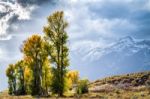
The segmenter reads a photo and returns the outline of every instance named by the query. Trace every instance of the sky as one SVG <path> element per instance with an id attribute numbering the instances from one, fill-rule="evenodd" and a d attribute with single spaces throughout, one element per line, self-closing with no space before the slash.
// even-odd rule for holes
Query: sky
<path id="1" fill-rule="evenodd" d="M 81 46 L 85 47 L 90 46 L 99 46 L 104 47 L 115 40 L 123 37 L 130 36 L 136 39 L 150 39 L 150 0 L 31 0 L 0 0 L 0 90 L 7 88 L 7 80 L 5 75 L 5 71 L 9 63 L 14 63 L 23 56 L 20 51 L 21 43 L 31 35 L 35 33 L 43 34 L 43 27 L 47 22 L 46 17 L 54 12 L 59 10 L 64 11 L 65 17 L 69 24 L 67 30 L 69 37 L 69 46 L 71 50 L 76 49 Z"/>

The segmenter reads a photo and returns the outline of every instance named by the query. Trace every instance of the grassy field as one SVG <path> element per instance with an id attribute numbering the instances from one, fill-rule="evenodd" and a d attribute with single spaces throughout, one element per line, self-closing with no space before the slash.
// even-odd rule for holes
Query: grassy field
<path id="1" fill-rule="evenodd" d="M 63 97 L 59 98 L 55 97 L 34 97 L 30 95 L 19 96 L 15 96 L 9 95 L 7 91 L 4 91 L 0 93 L 0 99 L 73 99 L 75 98 L 67 97 Z"/>
<path id="2" fill-rule="evenodd" d="M 31 99 L 32 97 L 27 95 L 25 96 L 12 96 L 8 95 L 8 92 L 6 91 L 4 91 L 0 93 L 0 99 Z"/>
<path id="3" fill-rule="evenodd" d="M 150 95 L 148 91 L 147 90 L 143 91 L 133 92 L 135 91 L 128 91 L 118 90 L 120 91 L 108 92 L 101 92 L 93 93 L 91 92 L 87 94 L 83 94 L 82 96 L 78 97 L 68 97 L 58 98 L 61 99 L 78 99 L 76 98 L 85 99 L 95 99 L 93 98 L 98 99 L 150 99 Z M 8 92 L 2 92 L 4 93 L 0 93 L 0 99 L 56 99 L 56 97 L 49 97 L 45 98 L 33 97 L 29 95 L 21 96 L 11 96 L 6 93 Z"/>
<path id="4" fill-rule="evenodd" d="M 88 97 L 92 98 L 107 99 L 150 99 L 150 94 L 148 90 L 146 88 L 145 90 L 139 91 L 127 90 L 129 91 L 125 90 L 118 90 L 107 92 L 108 91 L 104 92 L 106 91 L 100 92 L 90 92 L 88 96 Z"/>

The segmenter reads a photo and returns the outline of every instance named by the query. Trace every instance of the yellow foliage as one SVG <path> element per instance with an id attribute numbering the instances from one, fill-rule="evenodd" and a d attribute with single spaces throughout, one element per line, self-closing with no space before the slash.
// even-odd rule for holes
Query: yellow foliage
<path id="1" fill-rule="evenodd" d="M 42 86 L 45 90 L 49 90 L 48 89 L 51 83 L 52 74 L 51 73 L 51 68 L 50 63 L 48 59 L 49 58 L 46 58 L 43 65 L 42 70 Z"/>
<path id="2" fill-rule="evenodd" d="M 24 54 L 25 53 L 26 56 L 30 57 L 35 58 L 37 54 L 41 49 L 42 45 L 42 39 L 40 35 L 37 35 L 35 34 L 30 37 L 25 41 L 21 50 Z"/>
<path id="3" fill-rule="evenodd" d="M 72 83 L 77 83 L 78 79 L 79 79 L 79 75 L 78 71 L 69 71 L 67 74 L 67 78 L 71 79 Z"/>
<path id="4" fill-rule="evenodd" d="M 74 84 L 77 84 L 79 78 L 79 74 L 78 71 L 69 71 L 66 75 L 67 77 L 67 81 L 66 79 L 67 85 L 67 86 L 70 90 L 72 88 Z"/>
<path id="5" fill-rule="evenodd" d="M 32 78 L 31 74 L 32 76 L 32 71 L 27 67 L 26 66 L 24 73 L 25 81 L 29 82 L 28 81 Z"/>

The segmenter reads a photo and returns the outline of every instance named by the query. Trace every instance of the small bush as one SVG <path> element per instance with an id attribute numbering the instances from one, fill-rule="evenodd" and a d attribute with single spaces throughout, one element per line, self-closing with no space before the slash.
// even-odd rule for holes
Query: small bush
<path id="1" fill-rule="evenodd" d="M 120 90 L 115 90 L 116 95 L 117 94 L 120 94 Z"/>
<path id="2" fill-rule="evenodd" d="M 133 86 L 137 86 L 138 85 L 137 80 L 134 80 L 131 82 Z"/>
<path id="3" fill-rule="evenodd" d="M 80 80 L 78 83 L 76 91 L 77 94 L 81 94 L 88 93 L 88 80 Z"/>
<path id="4" fill-rule="evenodd" d="M 150 80 L 147 80 L 145 83 L 147 88 L 150 94 Z"/>

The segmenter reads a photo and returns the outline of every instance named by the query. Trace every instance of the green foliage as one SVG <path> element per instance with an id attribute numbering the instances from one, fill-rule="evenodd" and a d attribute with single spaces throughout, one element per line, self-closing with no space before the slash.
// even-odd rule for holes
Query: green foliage
<path id="1" fill-rule="evenodd" d="M 53 83 L 52 84 L 52 89 L 53 93 L 57 93 L 60 96 L 62 96 L 64 92 L 65 86 L 65 79 L 66 71 L 66 67 L 69 66 L 68 52 L 67 41 L 68 37 L 66 32 L 65 29 L 68 25 L 68 23 L 63 19 L 64 17 L 64 15 L 62 11 L 58 11 L 49 16 L 47 20 L 48 20 L 48 25 L 44 27 L 45 39 L 47 43 L 46 44 L 46 48 L 47 52 L 50 57 L 53 64 L 55 64 L 55 66 L 52 70 L 53 75 L 52 78 Z"/>
<path id="2" fill-rule="evenodd" d="M 80 80 L 78 83 L 76 92 L 77 94 L 81 94 L 88 93 L 88 85 L 89 81 L 86 79 L 84 80 Z"/>
<path id="3" fill-rule="evenodd" d="M 18 61 L 15 65 L 16 74 L 17 82 L 17 86 L 18 84 L 17 88 L 18 86 L 16 94 L 22 95 L 26 94 L 25 83 L 25 79 L 24 75 L 25 69 L 24 61 L 22 60 L 20 61 Z"/>
<path id="4" fill-rule="evenodd" d="M 12 64 L 10 64 L 6 71 L 6 74 L 8 78 L 9 90 L 9 94 L 15 94 L 16 92 L 16 79 L 15 66 Z"/>
<path id="5" fill-rule="evenodd" d="M 65 76 L 64 74 L 61 80 L 62 80 L 64 81 L 60 81 L 60 75 L 61 77 L 60 72 L 60 71 L 54 67 L 52 69 L 52 74 L 55 76 L 52 76 L 52 80 L 51 89 L 54 94 L 56 93 L 60 93 L 65 91 L 65 86 L 66 88 L 65 84 L 66 80 L 65 77 Z M 66 73 L 68 71 L 64 70 L 63 73 Z M 63 82 L 63 83 L 62 84 L 62 82 Z"/>

